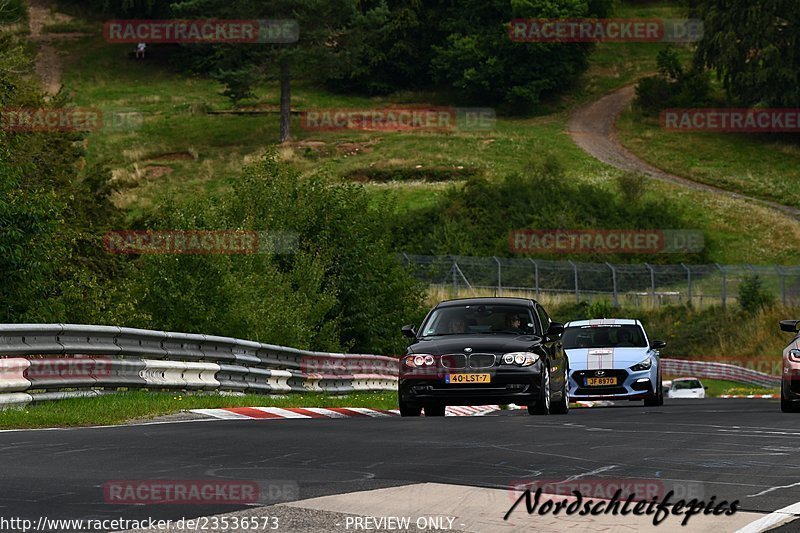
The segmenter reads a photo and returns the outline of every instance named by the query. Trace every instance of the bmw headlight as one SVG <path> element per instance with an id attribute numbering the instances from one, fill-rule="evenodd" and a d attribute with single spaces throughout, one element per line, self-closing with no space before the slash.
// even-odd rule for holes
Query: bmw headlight
<path id="1" fill-rule="evenodd" d="M 521 367 L 530 366 L 537 362 L 539 358 L 538 354 L 530 352 L 513 352 L 504 354 L 502 360 L 504 364 L 514 364 Z"/>
<path id="2" fill-rule="evenodd" d="M 788 354 L 788 359 L 792 362 L 800 362 L 800 350 L 796 349 L 791 349 Z"/>
<path id="3" fill-rule="evenodd" d="M 631 371 L 642 371 L 650 369 L 652 365 L 652 360 L 649 356 L 648 358 L 638 363 L 630 368 Z"/>
<path id="4" fill-rule="evenodd" d="M 417 368 L 429 366 L 434 366 L 435 360 L 433 356 L 429 354 L 411 354 L 406 356 L 404 361 L 406 366 L 412 368 Z"/>

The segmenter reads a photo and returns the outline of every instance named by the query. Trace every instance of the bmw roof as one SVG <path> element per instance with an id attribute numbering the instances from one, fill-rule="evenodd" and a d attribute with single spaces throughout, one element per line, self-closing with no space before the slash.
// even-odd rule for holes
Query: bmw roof
<path id="1" fill-rule="evenodd" d="M 471 298 L 466 298 L 447 300 L 441 302 L 435 307 L 444 307 L 466 305 L 499 305 L 518 304 L 526 305 L 531 304 L 534 300 L 525 298 L 507 297 L 475 297 Z"/>

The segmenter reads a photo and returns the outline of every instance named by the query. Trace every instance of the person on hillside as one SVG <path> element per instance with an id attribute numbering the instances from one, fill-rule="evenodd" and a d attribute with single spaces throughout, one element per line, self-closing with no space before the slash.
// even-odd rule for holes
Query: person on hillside
<path id="1" fill-rule="evenodd" d="M 135 51 L 135 56 L 137 60 L 140 59 L 145 59 L 146 45 L 147 44 L 143 42 L 139 42 L 141 43 L 138 43 Z"/>

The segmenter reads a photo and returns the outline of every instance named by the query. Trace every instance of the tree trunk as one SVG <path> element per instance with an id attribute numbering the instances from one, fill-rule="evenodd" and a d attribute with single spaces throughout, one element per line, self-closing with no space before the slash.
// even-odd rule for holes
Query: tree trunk
<path id="1" fill-rule="evenodd" d="M 291 83 L 289 61 L 287 58 L 282 58 L 280 65 L 280 137 L 279 141 L 282 143 L 291 140 Z"/>

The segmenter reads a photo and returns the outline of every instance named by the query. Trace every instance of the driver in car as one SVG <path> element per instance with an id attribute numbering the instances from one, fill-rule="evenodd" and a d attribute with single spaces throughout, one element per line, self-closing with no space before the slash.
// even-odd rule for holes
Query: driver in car
<path id="1" fill-rule="evenodd" d="M 522 320 L 519 315 L 514 314 L 506 316 L 506 329 L 513 332 L 518 333 L 523 333 L 522 324 Z"/>
<path id="2" fill-rule="evenodd" d="M 619 332 L 617 346 L 620 347 L 633 347 L 634 345 L 632 336 L 630 331 L 626 329 L 621 329 Z"/>

